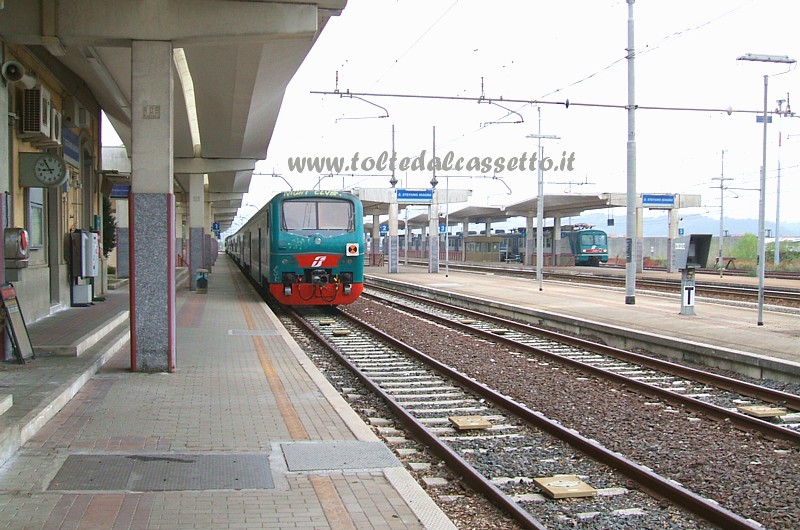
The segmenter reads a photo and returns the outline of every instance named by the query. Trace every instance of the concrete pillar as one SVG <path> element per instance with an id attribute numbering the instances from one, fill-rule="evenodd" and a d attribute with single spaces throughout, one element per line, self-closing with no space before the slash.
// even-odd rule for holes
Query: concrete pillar
<path id="1" fill-rule="evenodd" d="M 175 218 L 175 244 L 176 264 L 177 268 L 185 265 L 187 258 L 185 251 L 185 242 L 183 237 L 184 231 L 184 215 L 181 207 L 176 207 Z"/>
<path id="2" fill-rule="evenodd" d="M 132 63 L 132 189 L 129 203 L 131 271 L 130 297 L 131 315 L 131 370 L 144 372 L 171 372 L 175 371 L 175 225 L 173 185 L 173 60 L 171 43 L 163 41 L 133 41 L 131 53 Z"/>
<path id="3" fill-rule="evenodd" d="M 433 200 L 429 210 L 429 227 L 430 231 L 429 244 L 429 273 L 439 273 L 439 236 L 438 221 L 439 215 L 438 190 L 433 190 Z"/>
<path id="4" fill-rule="evenodd" d="M 389 205 L 389 223 L 388 256 L 388 273 L 399 273 L 399 248 L 398 225 L 398 204 L 396 198 L 396 194 L 393 194 L 392 202 Z"/>
<path id="5" fill-rule="evenodd" d="M 213 217 L 211 203 L 204 201 L 204 212 L 202 224 L 204 237 L 203 238 L 203 268 L 211 272 L 213 263 L 211 257 L 211 229 Z M 259 248 L 258 245 L 258 238 L 253 242 L 254 246 L 254 257 L 257 257 Z M 257 261 L 255 269 L 256 271 L 258 268 L 258 263 Z M 256 231 L 256 238 L 258 237 L 258 233 Z"/>
<path id="6" fill-rule="evenodd" d="M 469 229 L 469 218 L 464 218 L 462 225 L 462 231 L 461 248 L 462 262 L 467 262 L 466 247 L 466 239 L 468 235 Z"/>
<path id="7" fill-rule="evenodd" d="M 117 278 L 130 278 L 130 248 L 129 219 L 129 205 L 127 200 L 116 200 L 116 218 L 117 222 L 116 243 L 117 261 L 116 274 Z"/>
<path id="8" fill-rule="evenodd" d="M 636 239 L 635 252 L 636 272 L 639 273 L 643 272 L 643 208 L 638 206 L 635 210 L 636 220 Z"/>
<path id="9" fill-rule="evenodd" d="M 197 269 L 206 268 L 203 262 L 204 254 L 204 239 L 205 199 L 204 174 L 190 174 L 189 179 L 189 233 L 188 252 L 189 274 L 189 290 L 196 290 L 196 273 Z"/>
<path id="10" fill-rule="evenodd" d="M 534 217 L 530 215 L 526 217 L 526 225 L 525 248 L 525 252 L 524 263 L 527 265 L 534 265 L 535 245 L 536 245 L 534 235 Z"/>
<path id="11" fill-rule="evenodd" d="M 673 253 L 675 240 L 678 236 L 679 214 L 679 209 L 671 209 L 669 212 L 669 218 L 667 250 L 667 269 L 669 273 L 677 272 L 677 268 L 674 262 L 674 258 Z"/>
<path id="12" fill-rule="evenodd" d="M 553 234 L 552 253 L 553 257 L 551 265 L 558 265 L 558 259 L 561 253 L 561 217 L 554 217 Z"/>
<path id="13" fill-rule="evenodd" d="M 371 254 L 375 255 L 380 253 L 380 216 L 375 213 L 372 217 L 371 249 Z M 373 263 L 377 263 L 374 260 Z"/>

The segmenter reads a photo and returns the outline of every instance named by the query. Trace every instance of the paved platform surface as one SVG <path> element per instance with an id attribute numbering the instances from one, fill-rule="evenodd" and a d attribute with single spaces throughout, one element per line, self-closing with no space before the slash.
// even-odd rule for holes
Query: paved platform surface
<path id="1" fill-rule="evenodd" d="M 207 295 L 179 287 L 177 298 L 177 372 L 149 374 L 130 372 L 127 287 L 108 292 L 106 300 L 85 308 L 70 308 L 28 326 L 36 357 L 25 364 L 0 363 L 0 398 L 11 395 L 14 404 L 0 416 L 0 528 L 29 529 L 187 529 L 245 528 L 386 529 L 455 528 L 389 450 L 327 382 L 226 257 L 221 256 L 211 273 Z"/>
<path id="2" fill-rule="evenodd" d="M 545 280 L 540 292 L 537 280 L 476 272 L 446 271 L 441 265 L 438 273 L 429 273 L 425 267 L 401 266 L 399 273 L 389 274 L 385 267 L 367 267 L 366 273 L 373 276 L 491 300 L 536 311 L 551 313 L 567 318 L 580 318 L 625 330 L 635 330 L 694 342 L 700 344 L 793 364 L 795 369 L 800 368 L 800 314 L 796 311 L 790 313 L 777 311 L 765 305 L 762 327 L 757 325 L 757 309 L 754 303 L 740 305 L 712 303 L 702 298 L 697 299 L 694 315 L 680 315 L 681 303 L 677 295 L 668 295 L 637 290 L 634 305 L 625 304 L 625 290 Z M 757 284 L 757 278 L 735 277 L 724 277 L 721 282 L 751 285 Z M 767 280 L 767 286 L 800 288 L 799 282 L 791 280 Z M 644 272 L 643 277 L 672 277 L 680 280 L 680 273 Z M 717 275 L 703 275 L 696 280 L 707 284 L 720 281 Z M 577 274 L 591 274 L 591 268 L 570 268 Z M 625 270 L 618 270 L 617 274 L 624 275 Z M 614 273 L 613 269 L 601 271 Z"/>

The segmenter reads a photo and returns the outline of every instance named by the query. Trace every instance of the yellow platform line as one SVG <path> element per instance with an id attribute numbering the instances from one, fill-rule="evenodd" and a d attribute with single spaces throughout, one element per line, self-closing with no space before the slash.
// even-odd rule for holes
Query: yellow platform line
<path id="1" fill-rule="evenodd" d="M 263 371 L 274 396 L 280 413 L 286 425 L 292 440 L 309 440 L 309 436 L 292 404 L 283 384 L 278 376 L 264 342 L 262 336 L 253 336 L 252 339 Z M 257 329 L 254 316 L 244 296 L 236 274 L 232 274 L 233 281 L 244 317 L 248 328 L 252 330 Z"/>

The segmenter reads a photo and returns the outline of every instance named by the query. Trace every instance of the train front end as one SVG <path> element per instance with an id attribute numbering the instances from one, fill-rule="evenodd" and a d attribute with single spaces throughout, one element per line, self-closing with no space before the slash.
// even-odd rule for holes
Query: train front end
<path id="1" fill-rule="evenodd" d="M 608 261 L 608 246 L 607 235 L 604 231 L 598 230 L 581 230 L 575 234 L 576 243 L 573 249 L 575 256 L 576 265 L 582 265 L 597 266 Z"/>
<path id="2" fill-rule="evenodd" d="M 360 200 L 351 194 L 340 191 L 290 191 L 278 195 L 270 202 L 269 213 L 270 219 L 269 288 L 271 295 L 279 302 L 286 305 L 338 305 L 353 303 L 363 291 L 364 252 L 363 210 Z"/>

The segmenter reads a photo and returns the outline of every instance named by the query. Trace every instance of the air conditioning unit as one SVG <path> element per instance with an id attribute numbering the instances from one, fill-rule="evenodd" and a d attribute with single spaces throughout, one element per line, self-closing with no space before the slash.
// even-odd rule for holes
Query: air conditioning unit
<path id="1" fill-rule="evenodd" d="M 89 129 L 89 114 L 86 108 L 81 105 L 77 99 L 71 97 L 66 99 L 65 98 L 63 112 L 64 126 L 71 128 Z"/>
<path id="2" fill-rule="evenodd" d="M 20 136 L 23 139 L 35 139 L 49 140 L 51 136 L 51 113 L 52 107 L 50 93 L 43 86 L 38 86 L 32 89 L 24 89 L 23 106 L 22 129 Z"/>
<path id="3" fill-rule="evenodd" d="M 51 133 L 49 138 L 39 140 L 35 139 L 31 139 L 31 142 L 34 146 L 42 148 L 51 147 L 56 147 L 62 145 L 62 113 L 52 108 L 51 115 L 51 120 L 50 125 Z"/>

